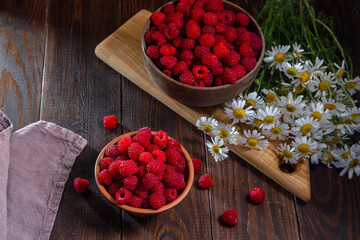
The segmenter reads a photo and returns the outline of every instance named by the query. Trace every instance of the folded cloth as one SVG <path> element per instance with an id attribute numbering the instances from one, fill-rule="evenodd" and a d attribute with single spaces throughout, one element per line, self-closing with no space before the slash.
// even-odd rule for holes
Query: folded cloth
<path id="1" fill-rule="evenodd" d="M 10 147 L 9 150 L 9 160 L 4 162 L 8 162 L 8 174 L 6 196 L 5 200 L 0 197 L 0 208 L 4 203 L 7 207 L 6 232 L 6 239 L 10 240 L 27 239 L 49 239 L 54 222 L 65 185 L 74 162 L 76 158 L 86 146 L 87 142 L 84 138 L 67 129 L 61 127 L 53 123 L 40 121 L 29 125 L 11 134 L 10 141 L 6 141 Z M 2 217 L 0 219 L 0 227 L 4 225 Z"/>

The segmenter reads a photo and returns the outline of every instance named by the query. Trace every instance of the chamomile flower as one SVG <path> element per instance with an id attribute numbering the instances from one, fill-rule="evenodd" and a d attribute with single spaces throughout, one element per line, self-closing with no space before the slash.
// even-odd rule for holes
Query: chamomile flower
<path id="1" fill-rule="evenodd" d="M 197 128 L 202 131 L 206 133 L 207 134 L 212 134 L 215 126 L 218 124 L 216 120 L 214 119 L 209 118 L 205 117 L 201 117 L 201 118 L 197 120 L 196 125 Z"/>
<path id="2" fill-rule="evenodd" d="M 354 134 L 354 131 L 359 131 L 360 129 L 360 125 L 358 121 L 359 120 L 354 119 L 349 116 L 345 116 L 341 119 L 342 121 L 336 125 L 336 129 L 338 129 L 343 135 L 347 134 L 352 135 Z"/>
<path id="3" fill-rule="evenodd" d="M 355 95 L 353 94 L 357 93 L 355 92 L 360 90 L 360 80 L 359 76 L 355 78 L 351 80 L 351 79 L 349 80 L 345 78 L 340 80 L 342 84 L 343 84 L 350 95 Z"/>
<path id="4" fill-rule="evenodd" d="M 273 90 L 269 89 L 262 89 L 262 93 L 263 93 L 265 97 L 265 101 L 270 104 L 275 102 L 277 100 L 277 96 L 275 92 Z"/>
<path id="5" fill-rule="evenodd" d="M 350 117 L 355 120 L 357 120 L 357 123 L 360 119 L 360 108 L 356 107 L 352 107 L 354 108 L 347 108 L 343 114 L 341 115 L 345 117 Z"/>
<path id="6" fill-rule="evenodd" d="M 221 161 L 227 158 L 228 156 L 227 154 L 229 151 L 228 147 L 224 146 L 224 140 L 222 139 L 218 136 L 214 137 L 216 138 L 211 138 L 211 142 L 209 141 L 208 140 L 206 144 L 207 146 L 209 151 L 214 158 L 216 162 Z"/>
<path id="7" fill-rule="evenodd" d="M 326 65 L 322 66 L 324 62 L 324 60 L 320 59 L 317 57 L 316 56 L 315 63 L 313 63 L 309 60 L 307 61 L 310 67 L 311 70 L 312 68 L 311 74 L 317 75 L 325 71 L 327 67 Z"/>
<path id="8" fill-rule="evenodd" d="M 291 63 L 285 62 L 282 65 L 282 70 L 285 74 L 285 75 L 291 79 L 298 78 L 299 76 L 303 71 L 303 67 L 300 62 L 294 65 L 289 64 Z"/>
<path id="9" fill-rule="evenodd" d="M 343 148 L 337 148 L 331 151 L 331 152 L 336 159 L 340 161 L 341 160 L 349 160 L 349 156 L 351 152 L 354 152 L 359 153 L 360 151 L 360 146 L 359 144 L 355 144 L 350 147 L 347 145 L 343 145 Z"/>
<path id="10" fill-rule="evenodd" d="M 286 97 L 284 96 L 280 96 L 280 97 L 276 103 L 280 110 L 283 115 L 283 118 L 285 122 L 290 123 L 292 122 L 294 118 L 298 118 L 299 117 L 303 114 L 303 110 L 305 106 L 305 104 L 302 99 L 303 99 L 303 95 L 301 95 L 297 96 L 294 100 L 293 95 L 291 91 Z"/>
<path id="11" fill-rule="evenodd" d="M 309 158 L 309 154 L 312 152 L 316 152 L 317 146 L 318 145 L 316 141 L 313 140 L 313 139 L 306 136 L 301 136 L 303 137 L 297 137 L 291 142 L 291 146 L 295 148 L 300 154 L 302 156 L 306 158 Z"/>
<path id="12" fill-rule="evenodd" d="M 260 134 L 257 130 L 253 130 L 252 132 L 249 130 L 244 130 L 244 133 L 245 137 L 240 136 L 239 138 L 239 142 L 245 144 L 246 147 L 256 149 L 263 150 L 263 147 L 267 147 L 269 142 L 268 141 L 265 137 Z"/>
<path id="13" fill-rule="evenodd" d="M 335 159 L 332 153 L 331 152 L 333 148 L 332 149 L 329 145 L 328 148 L 324 149 L 322 153 L 321 162 L 322 163 L 328 167 L 328 168 L 332 168 L 331 165 L 335 165 L 333 166 L 338 167 L 338 161 L 335 161 Z"/>
<path id="14" fill-rule="evenodd" d="M 312 152 L 311 153 L 311 157 L 310 159 L 312 164 L 318 164 L 322 159 L 323 150 L 328 146 L 326 144 L 318 143 L 318 145 L 316 151 Z"/>
<path id="15" fill-rule="evenodd" d="M 306 107 L 305 114 L 308 116 L 312 117 L 315 121 L 319 122 L 320 127 L 321 126 L 325 126 L 329 124 L 330 124 L 331 117 L 332 117 L 328 109 L 324 109 L 324 104 L 317 102 L 316 104 L 311 102 L 307 109 Z"/>
<path id="16" fill-rule="evenodd" d="M 245 96 L 244 99 L 247 106 L 251 106 L 255 108 L 255 109 L 259 109 L 259 108 L 263 107 L 264 103 L 264 101 L 261 96 L 259 96 L 256 92 L 252 92 Z"/>
<path id="17" fill-rule="evenodd" d="M 266 106 L 265 109 L 258 109 L 258 113 L 256 117 L 257 118 L 262 121 L 262 123 L 259 127 L 261 128 L 266 127 L 272 127 L 275 123 L 281 116 L 281 114 L 278 108 L 274 106 Z"/>
<path id="18" fill-rule="evenodd" d="M 238 137 L 239 136 L 237 131 L 236 131 L 234 126 L 233 128 L 230 124 L 226 125 L 225 124 L 220 122 L 214 128 L 214 136 L 218 136 L 226 142 L 230 143 L 231 144 L 236 144 L 236 141 Z"/>
<path id="19" fill-rule="evenodd" d="M 324 109 L 330 110 L 328 111 L 334 115 L 338 115 L 343 112 L 345 111 L 345 105 L 342 103 L 336 102 L 335 99 L 330 98 L 322 97 L 320 102 L 324 104 Z"/>
<path id="20" fill-rule="evenodd" d="M 301 48 L 301 45 L 296 42 L 292 44 L 293 51 L 292 52 L 293 55 L 296 60 L 302 62 L 303 60 L 301 59 L 302 55 L 301 53 L 304 52 L 304 49 Z"/>
<path id="21" fill-rule="evenodd" d="M 296 164 L 299 161 L 300 157 L 299 153 L 296 150 L 295 152 L 295 148 L 286 143 L 281 143 L 278 147 L 279 152 L 280 150 L 280 154 L 283 158 L 283 161 L 286 163 Z"/>
<path id="22" fill-rule="evenodd" d="M 294 123 L 294 127 L 291 128 L 292 134 L 296 136 L 306 136 L 309 134 L 310 134 L 311 138 L 313 134 L 314 136 L 320 124 L 311 117 L 308 116 L 297 119 Z"/>
<path id="23" fill-rule="evenodd" d="M 317 76 L 315 79 L 314 84 L 317 90 L 314 96 L 314 98 L 319 98 L 324 97 L 329 95 L 329 91 L 331 91 L 334 89 L 335 89 L 337 81 L 336 82 L 335 76 L 331 73 L 330 72 L 328 73 L 325 72 L 319 75 L 319 79 Z"/>
<path id="24" fill-rule="evenodd" d="M 359 176 L 360 174 L 360 166 L 359 155 L 354 152 L 350 152 L 350 154 L 348 158 L 348 160 L 340 160 L 339 163 L 340 167 L 344 169 L 340 172 L 340 176 L 343 176 L 347 171 L 348 173 L 348 179 L 352 179 L 354 173 L 355 171 L 356 176 Z"/>
<path id="25" fill-rule="evenodd" d="M 262 130 L 262 133 L 266 136 L 271 140 L 276 140 L 276 139 L 280 140 L 284 140 L 288 137 L 290 132 L 288 124 L 285 124 L 280 121 L 277 121 L 272 127 L 266 128 Z"/>
<path id="26" fill-rule="evenodd" d="M 287 54 L 290 48 L 290 46 L 288 45 L 283 46 L 279 45 L 280 46 L 275 46 L 271 47 L 271 52 L 269 49 L 266 53 L 267 57 L 264 58 L 264 62 L 270 63 L 270 66 L 268 67 L 272 67 L 276 69 L 281 69 L 282 62 L 283 63 L 289 61 L 289 59 L 287 56 Z"/>
<path id="27" fill-rule="evenodd" d="M 239 100 L 233 99 L 230 106 L 230 104 L 228 104 L 224 109 L 225 112 L 228 117 L 233 120 L 233 124 L 235 124 L 239 122 L 244 123 L 250 119 L 254 115 L 254 111 L 252 110 L 252 106 L 246 107 L 245 108 L 246 102 L 243 100 Z"/>
<path id="28" fill-rule="evenodd" d="M 248 119 L 250 120 L 246 123 L 249 124 L 255 127 L 259 127 L 263 122 L 263 121 L 257 118 L 257 114 L 255 114 L 255 116 L 250 119 Z"/>
<path id="29" fill-rule="evenodd" d="M 337 65 L 339 64 L 334 63 L 335 66 L 338 70 L 336 74 L 336 75 L 338 78 L 342 78 L 345 72 L 345 60 L 343 60 L 341 66 Z"/>

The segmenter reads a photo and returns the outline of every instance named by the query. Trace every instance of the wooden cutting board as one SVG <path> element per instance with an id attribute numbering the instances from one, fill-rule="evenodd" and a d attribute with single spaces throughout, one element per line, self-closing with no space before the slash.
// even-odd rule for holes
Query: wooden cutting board
<path id="1" fill-rule="evenodd" d="M 146 10 L 141 10 L 97 46 L 95 50 L 95 54 L 108 65 L 131 81 L 194 125 L 199 118 L 203 116 L 209 117 L 215 112 L 215 107 L 203 108 L 195 108 L 186 106 L 169 97 L 160 90 L 152 81 L 147 73 L 142 59 L 141 46 L 140 42 L 142 29 L 148 19 L 152 13 Z M 286 173 L 280 170 L 279 163 L 278 151 L 274 142 L 270 142 L 269 146 L 262 151 L 254 150 L 239 146 L 230 146 L 230 150 L 262 172 L 283 187 L 303 200 L 310 201 L 310 183 L 309 162 L 307 161 L 297 164 L 294 172 L 290 173 Z M 217 120 L 225 123 L 230 122 L 223 110 L 218 110 L 215 116 Z M 247 128 L 244 124 L 241 128 Z"/>

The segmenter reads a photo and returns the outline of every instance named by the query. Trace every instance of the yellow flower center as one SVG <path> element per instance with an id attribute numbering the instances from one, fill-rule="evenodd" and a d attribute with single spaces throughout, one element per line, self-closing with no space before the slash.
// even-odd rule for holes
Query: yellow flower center
<path id="1" fill-rule="evenodd" d="M 227 129 L 220 129 L 219 132 L 220 137 L 223 138 L 227 138 L 230 134 L 225 130 Z"/>
<path id="2" fill-rule="evenodd" d="M 291 158 L 292 157 L 292 153 L 291 152 L 287 150 L 283 150 L 283 152 L 282 152 L 285 158 Z"/>
<path id="3" fill-rule="evenodd" d="M 331 153 L 327 153 L 328 156 L 327 157 L 325 160 L 325 162 L 329 163 L 329 162 L 333 161 L 334 158 L 332 154 Z"/>
<path id="4" fill-rule="evenodd" d="M 341 157 L 341 158 L 346 160 L 347 159 L 348 159 L 349 154 L 350 156 L 350 152 L 346 152 L 342 154 Z"/>
<path id="5" fill-rule="evenodd" d="M 298 79 L 301 83 L 305 83 L 309 80 L 309 76 L 308 72 L 302 72 L 299 77 Z"/>
<path id="6" fill-rule="evenodd" d="M 279 53 L 275 55 L 275 60 L 277 63 L 281 63 L 285 61 L 286 59 L 286 58 L 285 54 L 281 53 Z"/>
<path id="7" fill-rule="evenodd" d="M 355 114 L 351 114 L 351 117 L 356 118 L 356 117 L 360 117 L 360 113 L 353 113 Z"/>
<path id="8" fill-rule="evenodd" d="M 285 108 L 288 112 L 292 112 L 292 113 L 296 111 L 296 108 L 292 105 L 291 104 L 287 104 L 285 107 Z"/>
<path id="9" fill-rule="evenodd" d="M 300 59 L 300 53 L 298 51 L 294 51 L 295 55 L 296 55 L 296 59 Z"/>
<path id="10" fill-rule="evenodd" d="M 337 144 L 341 141 L 340 140 L 336 138 L 332 138 L 331 140 L 327 142 L 327 145 Z"/>
<path id="11" fill-rule="evenodd" d="M 345 71 L 342 69 L 341 68 L 337 74 L 337 77 L 340 78 L 342 78 L 344 74 Z"/>
<path id="12" fill-rule="evenodd" d="M 276 119 L 272 116 L 268 116 L 264 118 L 264 122 L 268 124 L 270 124 L 274 122 L 275 120 Z"/>
<path id="13" fill-rule="evenodd" d="M 255 102 L 253 100 L 249 99 L 245 101 L 246 105 L 251 106 L 255 106 Z"/>
<path id="14" fill-rule="evenodd" d="M 298 74 L 298 70 L 294 68 L 288 68 L 286 71 L 287 74 L 291 76 L 296 76 Z"/>
<path id="15" fill-rule="evenodd" d="M 213 132 L 212 131 L 213 129 L 211 125 L 210 124 L 206 124 L 202 126 L 202 130 L 207 133 Z"/>
<path id="16" fill-rule="evenodd" d="M 296 89 L 296 93 L 299 94 L 303 91 L 303 87 L 299 84 L 300 85 L 297 85 L 295 89 Z"/>
<path id="17" fill-rule="evenodd" d="M 300 130 L 304 135 L 310 132 L 311 132 L 312 128 L 312 125 L 310 124 L 303 124 L 305 125 L 301 126 Z"/>
<path id="18" fill-rule="evenodd" d="M 251 137 L 247 139 L 247 142 L 248 146 L 252 147 L 253 148 L 257 146 L 258 142 L 259 141 L 255 138 Z"/>
<path id="19" fill-rule="evenodd" d="M 359 164 L 359 160 L 358 159 L 354 159 L 352 160 L 351 160 L 349 164 L 349 168 L 353 168 L 357 166 Z"/>
<path id="20" fill-rule="evenodd" d="M 322 118 L 322 114 L 318 112 L 314 112 L 312 113 L 311 113 L 310 117 L 311 117 L 315 120 L 320 121 Z"/>
<path id="21" fill-rule="evenodd" d="M 270 103 L 274 102 L 276 99 L 276 95 L 273 93 L 268 93 L 266 96 L 266 101 Z"/>
<path id="22" fill-rule="evenodd" d="M 347 82 L 345 85 L 345 86 L 347 89 L 351 89 L 355 88 L 356 84 L 356 82 Z"/>
<path id="23" fill-rule="evenodd" d="M 283 85 L 279 87 L 281 88 L 278 89 L 280 95 L 284 96 L 288 94 L 288 89 Z"/>
<path id="24" fill-rule="evenodd" d="M 346 119 L 345 122 L 347 124 L 356 124 L 356 121 L 350 119 Z"/>
<path id="25" fill-rule="evenodd" d="M 215 154 L 219 154 L 220 152 L 220 147 L 218 145 L 214 145 L 212 146 L 212 150 Z"/>
<path id="26" fill-rule="evenodd" d="M 325 109 L 334 110 L 335 110 L 336 106 L 334 104 L 326 103 L 325 102 L 324 107 Z"/>
<path id="27" fill-rule="evenodd" d="M 255 118 L 253 121 L 255 125 L 259 126 L 264 122 L 259 119 Z"/>
<path id="28" fill-rule="evenodd" d="M 281 129 L 277 127 L 275 127 L 270 130 L 272 134 L 277 135 L 281 133 Z"/>
<path id="29" fill-rule="evenodd" d="M 237 119 L 243 119 L 246 115 L 246 113 L 244 109 L 236 109 L 233 113 L 234 117 Z"/>
<path id="30" fill-rule="evenodd" d="M 325 80 L 323 82 L 322 80 L 319 84 L 319 88 L 323 91 L 327 90 L 329 85 L 329 82 Z"/>
<path id="31" fill-rule="evenodd" d="M 310 150 L 310 149 L 309 145 L 305 144 L 301 144 L 297 146 L 299 147 L 297 148 L 300 153 L 305 154 L 309 152 Z"/>

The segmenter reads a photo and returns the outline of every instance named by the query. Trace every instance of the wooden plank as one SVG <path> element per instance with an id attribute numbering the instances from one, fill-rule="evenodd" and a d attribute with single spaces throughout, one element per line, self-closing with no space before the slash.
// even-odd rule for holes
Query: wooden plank
<path id="1" fill-rule="evenodd" d="M 26 125 L 39 119 L 42 78 L 43 64 L 46 36 L 46 24 L 48 1 L 17 1 L 2 1 L 0 5 L 0 102 L 0 108 L 4 111 L 14 124 L 14 130 L 18 129 Z"/>
<path id="2" fill-rule="evenodd" d="M 141 54 L 140 41 L 141 31 L 147 19 L 152 15 L 148 10 L 142 10 L 124 24 L 96 47 L 95 52 L 97 56 L 114 69 L 120 73 L 173 110 L 181 116 L 193 124 L 202 116 L 210 116 L 214 113 L 214 108 L 191 108 L 184 105 L 169 97 L 156 87 L 147 74 L 143 62 Z M 274 144 L 270 143 L 268 147 L 262 151 L 252 150 L 239 146 L 230 146 L 231 150 L 282 186 L 302 199 L 306 201 L 310 200 L 310 181 L 308 161 L 298 164 L 294 173 L 284 173 L 279 168 L 278 151 Z M 218 111 L 215 118 L 223 122 L 229 121 L 223 111 Z"/>

